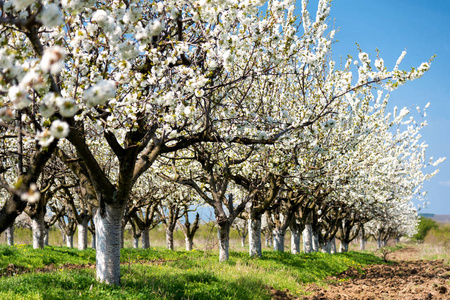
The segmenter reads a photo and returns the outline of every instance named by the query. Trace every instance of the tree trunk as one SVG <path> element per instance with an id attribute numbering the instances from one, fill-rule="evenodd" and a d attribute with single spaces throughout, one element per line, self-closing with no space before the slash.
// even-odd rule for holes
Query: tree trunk
<path id="1" fill-rule="evenodd" d="M 94 234 L 92 234 L 92 238 L 91 245 L 92 249 L 96 249 L 96 235 Z"/>
<path id="2" fill-rule="evenodd" d="M 304 254 L 305 253 L 311 253 L 312 251 L 312 227 L 310 224 L 306 224 L 305 227 L 305 228 L 302 233 L 303 239 Z"/>
<path id="3" fill-rule="evenodd" d="M 276 227 L 273 231 L 273 247 L 274 251 L 277 251 L 284 252 L 284 244 L 285 232 L 277 228 Z"/>
<path id="4" fill-rule="evenodd" d="M 331 244 L 331 254 L 335 254 L 337 252 L 336 245 L 336 239 L 334 236 L 330 242 Z"/>
<path id="5" fill-rule="evenodd" d="M 32 219 L 32 223 L 33 243 L 33 249 L 43 249 L 44 247 L 44 229 L 45 231 L 44 215 L 43 211 L 41 212 L 36 214 L 36 216 Z"/>
<path id="6" fill-rule="evenodd" d="M 133 239 L 133 248 L 138 249 L 139 247 L 139 236 L 134 236 Z"/>
<path id="7" fill-rule="evenodd" d="M 150 247 L 149 230 L 149 228 L 147 227 L 145 227 L 142 232 L 142 248 L 145 249 L 149 249 Z"/>
<path id="8" fill-rule="evenodd" d="M 121 230 L 120 235 L 121 233 L 121 240 L 120 238 L 121 242 L 120 247 L 123 248 L 124 248 L 124 237 L 125 227 L 122 227 L 121 225 Z"/>
<path id="9" fill-rule="evenodd" d="M 313 227 L 312 229 L 312 235 L 311 233 L 312 239 L 312 252 L 318 252 L 319 250 L 319 236 L 315 229 Z"/>
<path id="10" fill-rule="evenodd" d="M 291 254 L 296 254 L 300 253 L 300 232 L 297 227 L 293 229 L 291 227 Z"/>
<path id="11" fill-rule="evenodd" d="M 87 227 L 88 219 L 83 217 L 80 224 L 78 224 L 78 250 L 85 250 L 87 247 L 87 231 L 88 231 Z"/>
<path id="12" fill-rule="evenodd" d="M 254 256 L 262 257 L 261 233 L 261 216 L 253 218 L 249 218 L 248 222 L 249 238 L 249 254 L 251 257 Z"/>
<path id="13" fill-rule="evenodd" d="M 221 262 L 230 260 L 229 259 L 229 241 L 230 223 L 227 221 L 219 224 L 218 234 L 219 242 L 219 261 Z"/>
<path id="14" fill-rule="evenodd" d="M 365 250 L 365 243 L 364 234 L 365 236 L 364 231 L 364 227 L 361 227 L 359 233 L 360 250 L 362 251 Z"/>
<path id="15" fill-rule="evenodd" d="M 48 246 L 49 244 L 49 228 L 45 227 L 44 232 L 44 246 Z"/>
<path id="16" fill-rule="evenodd" d="M 66 246 L 70 248 L 73 248 L 73 235 L 67 235 L 66 238 Z"/>
<path id="17" fill-rule="evenodd" d="M 193 245 L 193 239 L 189 237 L 185 237 L 186 249 L 188 251 L 192 251 Z"/>
<path id="18" fill-rule="evenodd" d="M 167 249 L 172 250 L 174 250 L 173 232 L 173 230 L 172 229 L 171 231 L 169 227 L 167 230 L 166 228 L 166 245 Z"/>
<path id="19" fill-rule="evenodd" d="M 6 231 L 7 245 L 9 246 L 13 246 L 14 244 L 14 224 L 13 224 L 7 228 Z"/>
<path id="20" fill-rule="evenodd" d="M 382 247 L 382 241 L 380 236 L 378 239 L 377 237 L 377 249 L 383 248 Z"/>
<path id="21" fill-rule="evenodd" d="M 98 209 L 95 215 L 96 243 L 96 263 L 97 279 L 101 282 L 108 284 L 120 285 L 120 260 L 121 238 L 121 222 L 124 209 L 123 205 L 111 205 L 105 204 L 104 209 Z"/>
<path id="22" fill-rule="evenodd" d="M 331 252 L 331 241 L 322 241 L 324 242 L 320 243 L 320 249 L 322 253 L 326 253 L 330 254 Z"/>
<path id="23" fill-rule="evenodd" d="M 348 242 L 342 241 L 341 240 L 339 252 L 344 253 L 344 252 L 348 252 L 349 246 Z"/>

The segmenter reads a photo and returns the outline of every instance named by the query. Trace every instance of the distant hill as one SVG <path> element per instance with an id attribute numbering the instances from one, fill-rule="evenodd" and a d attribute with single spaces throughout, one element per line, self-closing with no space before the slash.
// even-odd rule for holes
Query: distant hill
<path id="1" fill-rule="evenodd" d="M 434 215 L 430 218 L 432 219 L 439 223 L 450 223 L 450 215 Z"/>

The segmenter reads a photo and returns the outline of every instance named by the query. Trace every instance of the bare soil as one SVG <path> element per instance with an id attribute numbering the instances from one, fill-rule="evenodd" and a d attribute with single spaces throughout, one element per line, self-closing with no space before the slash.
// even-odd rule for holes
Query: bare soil
<path id="1" fill-rule="evenodd" d="M 421 299 L 441 299 L 450 300 L 450 265 L 446 262 L 442 260 L 431 261 L 421 260 L 417 260 L 420 256 L 420 250 L 416 247 L 406 247 L 391 253 L 386 256 L 392 263 L 384 265 L 373 265 L 360 269 L 351 268 L 337 276 L 330 277 L 326 279 L 327 287 L 320 287 L 315 284 L 309 285 L 305 290 L 310 295 L 300 298 L 293 296 L 288 290 L 280 291 L 269 287 L 272 299 L 277 300 L 292 300 L 296 299 L 313 300 L 320 300 L 337 299 L 341 300 L 358 299 L 370 300 L 383 299 L 400 299 L 404 300 Z"/>

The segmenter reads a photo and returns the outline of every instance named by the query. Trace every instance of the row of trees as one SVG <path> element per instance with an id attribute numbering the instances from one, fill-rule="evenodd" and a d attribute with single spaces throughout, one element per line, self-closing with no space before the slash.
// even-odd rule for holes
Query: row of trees
<path id="1" fill-rule="evenodd" d="M 2 151 L 1 183 L 7 196 L 0 212 L 0 231 L 7 230 L 22 211 L 28 210 L 36 221 L 34 231 L 39 242 L 45 229 L 44 214 L 50 208 L 55 219 L 66 211 L 80 228 L 81 236 L 86 236 L 88 219 L 94 216 L 98 279 L 109 284 L 120 284 L 120 249 L 123 224 L 132 222 L 138 236 L 152 226 L 157 203 L 164 202 L 164 212 L 158 217 L 169 230 L 175 226 L 177 217 L 187 211 L 194 201 L 209 205 L 214 211 L 219 232 L 220 260 L 228 260 L 229 229 L 238 216 L 249 221 L 250 255 L 261 255 L 261 224 L 263 215 L 268 213 L 267 226 L 272 228 L 275 249 L 282 251 L 285 232 L 289 226 L 295 238 L 306 227 L 325 246 L 338 234 L 344 248 L 362 225 L 369 222 L 380 232 L 388 231 L 382 226 L 396 227 L 400 235 L 414 227 L 415 214 L 410 202 L 413 197 L 422 195 L 422 183 L 435 174 L 421 171 L 426 164 L 437 165 L 441 160 L 425 162 L 426 143 L 420 141 L 420 130 L 426 123 L 417 123 L 406 108 L 390 113 L 387 109 L 389 92 L 408 81 L 421 77 L 430 68 L 430 61 L 408 71 L 398 69 L 404 52 L 391 71 L 378 56 L 373 63 L 367 53 L 360 51 L 357 59 L 349 57 L 339 64 L 331 59 L 331 47 L 335 32 L 326 26 L 331 1 L 320 0 L 315 18 L 311 18 L 304 0 L 301 4 L 301 16 L 295 15 L 295 1 L 269 1 L 266 9 L 261 9 L 262 1 L 85 1 L 0 1 L 0 44 L 1 147 Z"/>

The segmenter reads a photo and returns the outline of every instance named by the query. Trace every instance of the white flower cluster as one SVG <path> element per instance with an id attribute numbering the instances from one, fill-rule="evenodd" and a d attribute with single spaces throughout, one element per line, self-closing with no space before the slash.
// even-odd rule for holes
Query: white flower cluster
<path id="1" fill-rule="evenodd" d="M 102 80 L 96 84 L 85 91 L 83 95 L 83 99 L 85 100 L 88 107 L 93 107 L 99 105 L 104 105 L 110 99 L 115 97 L 116 91 L 116 82 L 111 80 Z"/>

